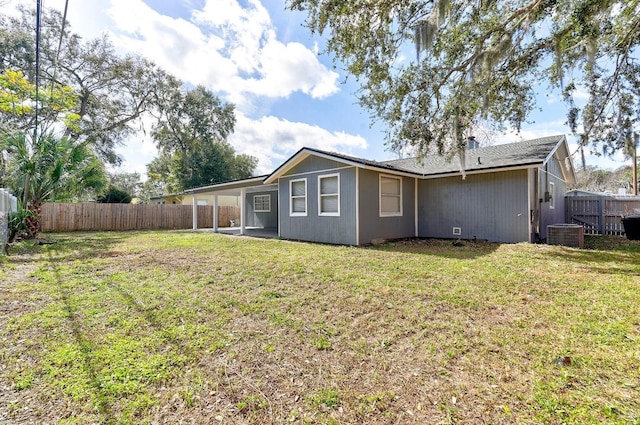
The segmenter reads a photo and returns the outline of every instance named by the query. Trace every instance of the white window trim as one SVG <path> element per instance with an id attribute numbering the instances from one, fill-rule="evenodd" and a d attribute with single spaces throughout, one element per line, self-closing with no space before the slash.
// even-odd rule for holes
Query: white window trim
<path id="1" fill-rule="evenodd" d="M 549 191 L 550 199 L 549 208 L 551 209 L 555 209 L 555 183 L 553 182 L 549 182 Z"/>
<path id="2" fill-rule="evenodd" d="M 301 179 L 289 180 L 289 196 L 290 216 L 307 216 L 308 208 L 308 203 L 307 199 L 308 193 L 307 178 Z M 304 196 L 294 196 L 292 188 L 293 184 L 300 181 L 304 182 L 305 192 L 304 198 L 305 202 L 305 212 L 293 212 L 293 198 L 301 198 Z"/>
<path id="3" fill-rule="evenodd" d="M 339 173 L 332 173 L 334 174 L 318 175 L 318 216 L 340 216 L 340 177 Z M 337 177 L 337 193 L 325 194 L 321 194 L 321 180 L 327 178 L 332 178 Z M 322 196 L 330 196 L 332 197 L 337 196 L 337 204 L 338 208 L 337 212 L 322 212 Z"/>
<path id="4" fill-rule="evenodd" d="M 402 177 L 398 176 L 379 174 L 379 217 L 392 217 L 403 216 L 403 192 L 402 188 L 403 184 Z M 382 189 L 382 178 L 394 179 L 399 181 L 399 187 L 400 191 L 399 198 L 399 205 L 400 209 L 399 212 L 382 212 L 382 196 L 383 198 Z M 384 195 L 387 196 L 397 196 L 395 195 Z"/>
<path id="5" fill-rule="evenodd" d="M 260 195 L 255 195 L 253 196 L 253 200 L 254 212 L 257 213 L 266 213 L 271 212 L 271 196 L 268 194 L 258 194 Z M 266 209 L 258 209 L 256 206 L 256 199 L 258 198 L 266 198 L 267 200 L 268 208 Z"/>

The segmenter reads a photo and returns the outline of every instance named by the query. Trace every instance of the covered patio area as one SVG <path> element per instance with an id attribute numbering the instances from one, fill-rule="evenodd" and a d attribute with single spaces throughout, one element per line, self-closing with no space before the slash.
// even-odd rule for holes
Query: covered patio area
<path id="1" fill-rule="evenodd" d="M 263 185 L 264 175 L 247 179 L 239 180 L 185 190 L 185 195 L 192 197 L 193 213 L 193 230 L 203 229 L 198 226 L 197 209 L 199 205 L 211 203 L 213 210 L 213 226 L 210 230 L 217 232 L 231 234 L 273 238 L 278 236 L 278 184 Z M 227 199 L 234 196 L 240 209 L 240 222 L 232 222 L 230 227 L 219 226 L 219 220 L 218 216 L 220 201 L 223 197 Z"/>
<path id="2" fill-rule="evenodd" d="M 278 228 L 266 228 L 246 227 L 242 234 L 240 227 L 228 227 L 226 228 L 219 228 L 217 232 L 218 233 L 231 235 L 238 236 L 242 235 L 252 237 L 269 239 L 273 239 L 278 237 Z"/>

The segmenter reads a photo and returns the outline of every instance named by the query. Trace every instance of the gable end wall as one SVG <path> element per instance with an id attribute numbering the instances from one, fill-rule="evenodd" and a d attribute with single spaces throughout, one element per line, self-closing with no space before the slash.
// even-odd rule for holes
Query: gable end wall
<path id="1" fill-rule="evenodd" d="M 355 191 L 356 169 L 339 162 L 316 157 L 310 156 L 297 165 L 279 179 L 278 183 L 280 204 L 280 224 L 279 228 L 280 236 L 285 239 L 348 245 L 357 245 L 355 203 L 356 195 Z M 339 173 L 340 189 L 340 216 L 318 216 L 318 176 Z M 290 180 L 307 179 L 307 216 L 290 216 Z"/>

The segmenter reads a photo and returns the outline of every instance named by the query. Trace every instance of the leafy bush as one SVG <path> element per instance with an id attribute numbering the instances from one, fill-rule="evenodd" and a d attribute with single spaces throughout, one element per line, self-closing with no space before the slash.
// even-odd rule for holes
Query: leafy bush
<path id="1" fill-rule="evenodd" d="M 123 190 L 117 188 L 111 185 L 110 184 L 105 194 L 98 197 L 96 202 L 103 203 L 130 203 L 132 199 L 132 196 Z"/>
<path id="2" fill-rule="evenodd" d="M 30 235 L 28 223 L 29 219 L 36 216 L 35 212 L 31 210 L 22 208 L 15 212 L 10 214 L 8 224 L 9 228 L 9 232 L 8 243 L 12 243 L 17 238 L 25 236 Z"/>

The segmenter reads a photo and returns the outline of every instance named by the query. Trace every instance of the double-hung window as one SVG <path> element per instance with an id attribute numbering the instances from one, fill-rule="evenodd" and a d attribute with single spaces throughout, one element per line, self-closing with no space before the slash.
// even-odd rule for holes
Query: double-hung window
<path id="1" fill-rule="evenodd" d="M 254 207 L 254 212 L 258 213 L 261 212 L 270 212 L 270 202 L 271 198 L 270 195 L 266 194 L 267 195 L 255 195 L 253 199 Z"/>
<path id="2" fill-rule="evenodd" d="M 319 204 L 318 215 L 323 216 L 340 216 L 340 189 L 339 174 L 332 174 L 330 175 L 318 176 L 318 206 Z"/>
<path id="3" fill-rule="evenodd" d="M 300 179 L 298 180 L 290 180 L 290 216 L 307 216 L 307 179 Z"/>
<path id="4" fill-rule="evenodd" d="M 380 175 L 379 180 L 379 213 L 381 217 L 392 216 L 402 216 L 402 178 L 400 177 L 384 175 Z"/>

